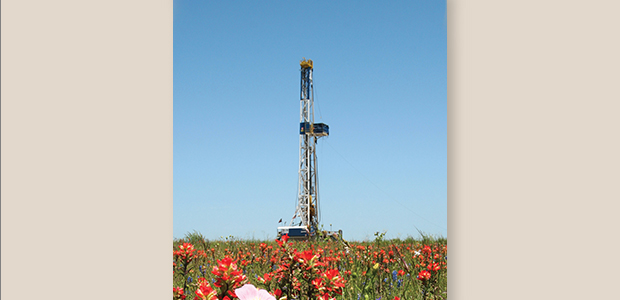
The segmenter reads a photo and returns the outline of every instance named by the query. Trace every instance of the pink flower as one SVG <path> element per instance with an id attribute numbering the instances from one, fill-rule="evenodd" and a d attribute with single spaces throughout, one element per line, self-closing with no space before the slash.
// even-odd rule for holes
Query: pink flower
<path id="1" fill-rule="evenodd" d="M 275 300 L 277 299 L 264 289 L 258 289 L 254 286 L 250 284 L 246 284 L 240 288 L 235 290 L 236 296 L 241 300 Z"/>

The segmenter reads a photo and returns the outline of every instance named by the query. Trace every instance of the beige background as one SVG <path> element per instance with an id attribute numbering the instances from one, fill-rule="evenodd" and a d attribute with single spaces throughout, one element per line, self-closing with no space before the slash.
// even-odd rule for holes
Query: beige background
<path id="1" fill-rule="evenodd" d="M 1 2 L 2 53 L 1 128 L 1 299 L 171 299 L 172 185 L 173 1 L 6 1 Z M 620 172 L 620 118 L 618 16 L 620 5 L 607 1 L 448 1 L 448 126 L 450 267 L 449 290 L 452 299 L 581 299 L 614 295 L 619 264 L 617 239 Z"/>

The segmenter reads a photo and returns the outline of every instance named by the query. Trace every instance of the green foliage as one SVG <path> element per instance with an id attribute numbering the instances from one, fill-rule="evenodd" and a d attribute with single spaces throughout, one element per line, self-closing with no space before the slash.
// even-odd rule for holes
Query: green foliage
<path id="1" fill-rule="evenodd" d="M 381 233 L 379 232 L 377 232 L 373 235 L 375 235 L 375 239 L 374 241 L 377 245 L 381 245 L 383 243 L 386 233 L 385 231 Z"/>

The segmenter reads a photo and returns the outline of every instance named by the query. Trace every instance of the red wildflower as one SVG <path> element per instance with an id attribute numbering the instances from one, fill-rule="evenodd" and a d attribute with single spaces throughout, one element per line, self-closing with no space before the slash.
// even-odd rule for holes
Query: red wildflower
<path id="1" fill-rule="evenodd" d="M 313 284 L 314 288 L 318 290 L 319 291 L 321 291 L 325 289 L 324 285 L 325 285 L 322 279 L 323 278 L 318 277 L 318 278 L 313 279 L 311 283 Z"/>
<path id="2" fill-rule="evenodd" d="M 326 279 L 325 288 L 330 292 L 332 292 L 341 295 L 346 282 L 340 275 L 338 270 L 336 269 L 330 269 L 332 270 L 328 270 L 322 274 L 322 278 Z"/>
<path id="3" fill-rule="evenodd" d="M 229 257 L 227 256 L 223 259 L 217 261 L 218 265 L 216 268 L 214 265 L 212 272 L 216 277 L 214 285 L 219 288 L 226 287 L 228 294 L 234 298 L 236 297 L 234 294 L 233 290 L 243 285 L 247 279 L 247 277 L 241 271 L 237 269 L 236 261 L 234 261 Z M 218 298 L 224 298 L 226 293 L 225 290 L 221 290 Z"/>
<path id="4" fill-rule="evenodd" d="M 282 294 L 282 290 L 281 290 L 278 288 L 277 288 L 274 293 L 275 296 L 279 298 Z"/>
<path id="5" fill-rule="evenodd" d="M 317 299 L 322 300 L 330 300 L 329 294 L 327 293 L 323 293 L 318 295 L 317 294 Z"/>
<path id="6" fill-rule="evenodd" d="M 175 256 L 179 256 L 182 260 L 188 262 L 192 260 L 196 256 L 194 253 L 195 249 L 193 245 L 189 243 L 184 243 L 180 245 L 179 246 L 179 250 L 173 251 L 173 255 Z"/>
<path id="7" fill-rule="evenodd" d="M 284 248 L 289 239 L 289 238 L 288 234 L 287 234 L 283 236 L 279 239 L 276 239 L 276 243 L 277 242 L 279 246 Z"/>
<path id="8" fill-rule="evenodd" d="M 399 270 L 397 274 L 401 276 L 404 276 L 405 274 L 404 270 Z"/>
<path id="9" fill-rule="evenodd" d="M 330 270 L 329 270 L 324 273 L 327 278 L 327 279 L 331 280 L 339 276 L 339 271 L 336 269 L 332 269 Z"/>
<path id="10" fill-rule="evenodd" d="M 199 278 L 198 281 L 198 288 L 195 293 L 197 297 L 197 299 L 204 300 L 217 300 L 217 292 L 213 289 L 205 278 Z"/>
<path id="11" fill-rule="evenodd" d="M 183 288 L 177 287 L 173 287 L 173 299 L 178 300 L 184 300 L 186 297 L 186 295 L 184 295 L 184 291 Z"/>
<path id="12" fill-rule="evenodd" d="M 296 255 L 295 255 L 299 262 L 308 262 L 314 258 L 315 258 L 315 254 L 313 254 L 312 250 L 307 250 L 300 253 L 296 253 Z"/>
<path id="13" fill-rule="evenodd" d="M 259 276 L 258 279 L 261 283 L 268 284 L 271 280 L 273 277 L 272 273 L 265 273 L 264 276 L 264 278 Z"/>
<path id="14" fill-rule="evenodd" d="M 437 263 L 430 263 L 427 268 L 428 270 L 433 271 L 437 271 L 441 269 L 440 265 Z"/>
<path id="15" fill-rule="evenodd" d="M 314 254 L 312 250 L 310 249 L 299 253 L 299 252 L 295 253 L 295 259 L 299 262 L 308 266 L 307 269 L 309 269 L 312 267 L 319 266 L 323 264 L 315 261 L 321 256 L 318 254 Z"/>
<path id="16" fill-rule="evenodd" d="M 424 281 L 425 280 L 429 280 L 431 276 L 431 274 L 430 272 L 426 270 L 423 270 L 418 274 L 417 279 Z"/>

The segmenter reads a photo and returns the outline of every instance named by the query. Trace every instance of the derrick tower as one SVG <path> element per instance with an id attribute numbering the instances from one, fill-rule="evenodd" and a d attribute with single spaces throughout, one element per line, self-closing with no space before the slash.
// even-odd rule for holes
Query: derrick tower
<path id="1" fill-rule="evenodd" d="M 314 99 L 312 75 L 313 73 L 313 61 L 304 59 L 300 61 L 301 71 L 300 112 L 299 167 L 299 181 L 297 203 L 296 211 L 290 224 L 307 227 L 310 236 L 317 232 L 320 220 L 319 211 L 318 180 L 316 147 L 317 140 L 321 137 L 329 135 L 329 128 L 326 124 L 320 123 L 314 123 L 314 114 L 313 105 Z"/>

